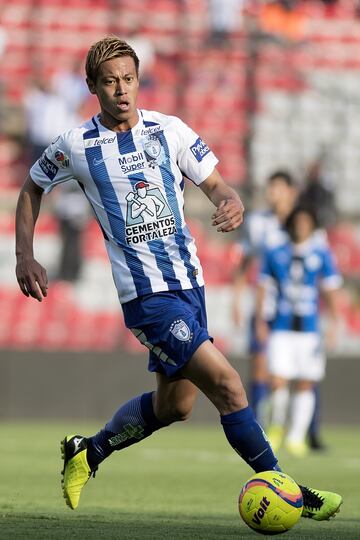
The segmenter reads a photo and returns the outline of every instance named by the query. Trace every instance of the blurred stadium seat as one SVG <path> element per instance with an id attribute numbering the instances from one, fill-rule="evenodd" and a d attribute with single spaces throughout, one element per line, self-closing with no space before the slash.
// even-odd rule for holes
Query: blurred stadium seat
<path id="1" fill-rule="evenodd" d="M 14 0 L 0 8 L 0 26 L 6 34 L 6 46 L 1 59 L 1 102 L 3 118 L 0 127 L 1 204 L 0 229 L 3 245 L 11 245 L 14 229 L 14 206 L 18 190 L 29 164 L 22 110 L 22 102 L 35 65 L 49 75 L 72 66 L 73 60 L 82 58 L 92 42 L 113 31 L 127 39 L 138 34 L 150 40 L 156 52 L 151 81 L 141 89 L 139 106 L 181 116 L 201 135 L 220 158 L 219 169 L 229 183 L 241 189 L 253 173 L 253 193 L 260 187 L 269 171 L 280 166 L 290 166 L 298 177 L 323 144 L 329 147 L 335 179 L 334 187 L 341 217 L 346 217 L 346 225 L 340 224 L 330 231 L 330 241 L 345 277 L 359 281 L 360 264 L 358 199 L 360 195 L 358 176 L 360 161 L 358 149 L 360 117 L 358 90 L 360 83 L 360 20 L 355 16 L 353 2 L 340 0 L 331 8 L 316 0 L 298 2 L 298 13 L 292 13 L 286 36 L 282 30 L 283 13 L 271 13 L 264 2 L 247 2 L 248 9 L 229 36 L 229 42 L 220 47 L 212 43 L 207 0 L 121 0 L 114 2 L 103 0 Z M 139 343 L 125 329 L 117 308 L 101 306 L 99 301 L 91 309 L 83 301 L 83 292 L 55 283 L 51 284 L 49 296 L 41 306 L 31 302 L 17 292 L 13 274 L 9 274 L 10 263 L 4 260 L 0 265 L 1 276 L 6 276 L 0 286 L 0 345 L 24 348 L 110 349 L 120 345 L 131 351 L 139 350 Z M 214 240 L 195 214 L 191 226 L 194 231 L 207 282 L 220 290 L 229 285 L 238 260 L 232 241 Z M 83 237 L 83 254 L 90 269 L 81 287 L 93 287 L 97 268 L 91 266 L 94 262 L 106 265 L 106 253 L 96 222 L 90 222 Z M 56 245 L 57 225 L 48 208 L 44 210 L 37 227 L 40 244 L 45 237 Z M 359 305 L 344 301 L 343 312 L 352 335 L 359 334 Z M 82 111 L 87 115 L 95 113 L 96 105 L 90 97 Z M 252 136 L 250 153 L 244 143 Z M 256 102 L 251 85 L 256 87 Z M 104 291 L 111 285 L 106 281 Z"/>

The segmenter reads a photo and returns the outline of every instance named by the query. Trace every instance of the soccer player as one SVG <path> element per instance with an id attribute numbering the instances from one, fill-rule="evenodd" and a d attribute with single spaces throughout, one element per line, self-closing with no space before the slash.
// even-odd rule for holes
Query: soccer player
<path id="1" fill-rule="evenodd" d="M 240 308 L 242 295 L 247 282 L 247 277 L 254 265 L 258 265 L 264 249 L 275 242 L 286 238 L 287 234 L 284 227 L 286 220 L 297 202 L 299 192 L 293 177 L 288 171 L 279 169 L 271 174 L 266 183 L 266 200 L 268 204 L 268 210 L 250 212 L 245 218 L 242 228 L 243 238 L 241 245 L 244 256 L 240 265 L 236 272 L 234 282 L 233 307 L 233 318 L 236 325 L 240 326 L 242 316 Z M 261 343 L 257 338 L 255 328 L 255 314 L 250 320 L 249 344 L 250 366 L 250 403 L 258 421 L 264 425 L 267 421 L 269 388 L 270 388 L 266 354 L 266 343 Z M 314 389 L 315 403 L 314 412 L 307 436 L 307 443 L 312 450 L 323 450 L 325 447 L 319 434 L 320 414 L 320 398 L 319 385 L 315 385 Z M 263 303 L 263 317 L 269 324 L 274 314 L 274 302 L 270 284 L 268 282 L 267 291 Z M 324 237 L 323 231 L 318 231 L 319 240 Z"/>
<path id="2" fill-rule="evenodd" d="M 247 283 L 249 273 L 254 265 L 258 264 L 265 246 L 278 237 L 285 238 L 287 234 L 282 227 L 294 207 L 298 194 L 298 190 L 292 177 L 286 170 L 277 170 L 270 175 L 266 183 L 266 199 L 269 209 L 251 212 L 245 217 L 242 229 L 242 238 L 241 245 L 243 256 L 241 263 L 235 274 L 234 283 L 233 306 L 233 318 L 236 325 L 240 326 L 242 318 L 241 307 L 242 296 Z M 250 359 L 250 403 L 259 422 L 265 422 L 265 408 L 269 391 L 269 377 L 264 343 L 260 343 L 256 336 L 255 327 L 255 314 L 250 321 L 249 349 Z M 263 319 L 270 321 L 273 315 L 273 303 L 271 294 L 267 294 L 263 304 Z"/>
<path id="3" fill-rule="evenodd" d="M 232 231 L 242 223 L 244 208 L 236 192 L 226 185 L 216 168 L 217 160 L 203 140 L 178 118 L 136 108 L 139 83 L 139 61 L 135 52 L 127 43 L 114 36 L 102 39 L 89 49 L 86 64 L 87 81 L 90 92 L 97 96 L 101 112 L 78 128 L 59 136 L 33 166 L 20 194 L 17 209 L 16 229 L 17 279 L 23 293 L 40 301 L 47 295 L 47 272 L 33 257 L 33 235 L 43 193 L 72 178 L 77 180 L 91 204 L 102 231 L 126 325 L 150 351 L 149 370 L 156 373 L 157 390 L 137 396 L 121 406 L 107 424 L 94 436 L 67 435 L 62 442 L 64 463 L 63 474 L 63 491 L 67 504 L 74 510 L 78 505 L 81 490 L 102 461 L 113 452 L 134 444 L 174 422 L 188 419 L 199 388 L 218 409 L 225 434 L 230 444 L 255 471 L 278 470 L 278 462 L 250 407 L 239 375 L 213 343 L 207 330 L 202 270 L 183 213 L 183 173 L 198 186 L 216 207 L 211 222 L 220 233 Z M 304 515 L 317 520 L 328 519 L 338 511 L 343 498 L 335 493 L 313 490 L 303 487 Z M 160 213 L 153 216 L 153 221 L 144 218 L 146 208 L 155 214 L 154 206 L 144 202 L 137 190 L 145 188 L 147 197 L 162 201 L 164 205 Z M 137 217 L 131 209 L 135 205 L 144 207 Z M 59 152 L 66 157 L 59 161 Z"/>
<path id="4" fill-rule="evenodd" d="M 314 387 L 324 376 L 325 360 L 322 348 L 319 324 L 319 300 L 320 292 L 324 295 L 328 309 L 329 319 L 328 335 L 334 340 L 338 324 L 336 302 L 336 294 L 341 282 L 341 278 L 336 269 L 330 249 L 315 233 L 316 227 L 316 217 L 309 208 L 297 206 L 287 219 L 286 226 L 289 236 L 286 241 L 279 241 L 267 249 L 263 255 L 257 307 L 257 329 L 260 340 L 266 338 L 269 325 L 263 320 L 262 313 L 266 287 L 266 283 L 270 283 L 276 294 L 276 313 L 270 324 L 270 335 L 268 341 L 268 367 L 271 378 L 271 415 L 268 435 L 274 450 L 278 449 L 282 442 L 289 398 L 288 382 L 295 380 L 295 386 L 290 413 L 289 427 L 285 441 L 288 451 L 297 456 L 305 455 L 307 448 L 305 439 L 314 411 L 315 404 Z"/>

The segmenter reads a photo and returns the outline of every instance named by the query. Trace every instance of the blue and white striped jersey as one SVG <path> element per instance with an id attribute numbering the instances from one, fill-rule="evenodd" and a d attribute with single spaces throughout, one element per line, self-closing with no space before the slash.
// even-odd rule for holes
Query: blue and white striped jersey
<path id="1" fill-rule="evenodd" d="M 139 110 L 139 121 L 131 130 L 120 133 L 109 130 L 101 124 L 98 117 L 94 117 L 80 127 L 70 130 L 53 141 L 38 161 L 31 168 L 30 175 L 34 182 L 48 192 L 58 184 L 74 179 L 78 181 L 93 209 L 103 233 L 120 302 L 125 303 L 141 295 L 163 291 L 195 288 L 204 285 L 203 276 L 194 241 L 185 222 L 183 207 L 184 175 L 198 185 L 212 173 L 218 160 L 199 136 L 178 118 L 151 111 Z"/>
<path id="2" fill-rule="evenodd" d="M 270 210 L 257 210 L 245 215 L 244 223 L 242 229 L 241 247 L 245 257 L 260 257 L 265 247 L 286 239 L 287 235 L 275 213 Z"/>
<path id="3" fill-rule="evenodd" d="M 264 251 L 262 259 L 260 281 L 264 283 L 271 281 L 275 295 L 276 313 L 271 323 L 272 330 L 289 330 L 305 332 L 319 332 L 319 294 L 321 289 L 329 290 L 338 288 L 342 284 L 342 279 L 338 272 L 331 252 L 327 244 L 315 234 L 308 241 L 298 245 L 293 244 L 289 240 Z"/>

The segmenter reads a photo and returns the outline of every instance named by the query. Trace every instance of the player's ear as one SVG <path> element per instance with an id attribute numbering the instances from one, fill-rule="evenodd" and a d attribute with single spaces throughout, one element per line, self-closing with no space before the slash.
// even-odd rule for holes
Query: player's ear
<path id="1" fill-rule="evenodd" d="M 91 79 L 87 78 L 86 77 L 86 82 L 88 87 L 91 94 L 96 94 L 96 86 L 94 82 Z"/>

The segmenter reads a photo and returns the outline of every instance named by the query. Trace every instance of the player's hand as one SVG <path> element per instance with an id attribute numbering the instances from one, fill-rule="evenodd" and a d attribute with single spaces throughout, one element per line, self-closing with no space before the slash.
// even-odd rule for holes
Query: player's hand
<path id="1" fill-rule="evenodd" d="M 338 325 L 335 323 L 329 323 L 325 334 L 325 348 L 330 352 L 335 350 L 338 344 L 339 335 L 338 334 Z"/>
<path id="2" fill-rule="evenodd" d="M 43 297 L 47 297 L 48 280 L 46 270 L 33 258 L 23 258 L 18 260 L 16 268 L 16 275 L 19 286 L 23 294 L 28 297 L 30 296 L 41 302 Z"/>
<path id="3" fill-rule="evenodd" d="M 212 217 L 212 225 L 217 227 L 217 232 L 229 232 L 234 230 L 239 227 L 243 220 L 244 207 L 241 201 L 232 199 L 228 199 L 221 201 L 216 211 Z"/>
<path id="4" fill-rule="evenodd" d="M 268 339 L 269 329 L 268 325 L 265 320 L 260 319 L 256 319 L 255 324 L 255 331 L 257 340 L 262 344 L 266 343 L 267 339 Z"/>
<path id="5" fill-rule="evenodd" d="M 231 313 L 233 322 L 236 327 L 240 327 L 242 325 L 243 319 L 243 315 L 237 301 L 234 301 L 232 305 Z"/>

